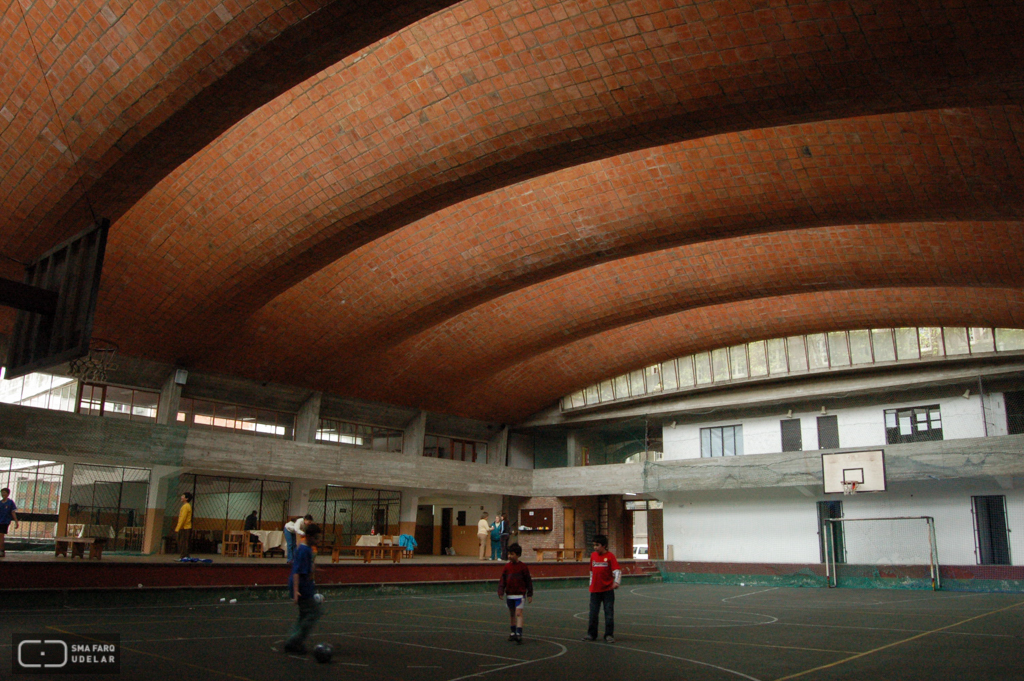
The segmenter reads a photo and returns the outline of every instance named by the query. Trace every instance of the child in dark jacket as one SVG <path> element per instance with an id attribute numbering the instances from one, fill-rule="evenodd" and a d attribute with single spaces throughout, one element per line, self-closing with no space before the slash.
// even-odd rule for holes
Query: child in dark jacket
<path id="1" fill-rule="evenodd" d="M 504 597 L 510 613 L 511 631 L 508 640 L 522 644 L 523 620 L 523 610 L 526 602 L 532 602 L 533 590 L 532 580 L 529 570 L 525 564 L 521 562 L 522 549 L 518 542 L 508 545 L 508 562 L 504 568 L 498 585 L 498 598 Z"/>

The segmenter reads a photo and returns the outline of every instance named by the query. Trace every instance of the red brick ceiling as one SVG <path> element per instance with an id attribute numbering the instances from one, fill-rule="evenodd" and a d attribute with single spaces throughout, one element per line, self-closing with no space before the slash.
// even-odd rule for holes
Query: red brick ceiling
<path id="1" fill-rule="evenodd" d="M 12 3 L 0 28 L 0 255 L 28 261 L 88 223 L 86 203 L 113 220 L 95 334 L 118 342 L 126 354 L 448 413 L 513 422 L 588 384 L 674 355 L 781 334 L 888 325 L 1021 325 L 1024 201 L 1024 6 L 1016 2 L 686 2 L 681 0 L 326 2 L 209 2 Z"/>

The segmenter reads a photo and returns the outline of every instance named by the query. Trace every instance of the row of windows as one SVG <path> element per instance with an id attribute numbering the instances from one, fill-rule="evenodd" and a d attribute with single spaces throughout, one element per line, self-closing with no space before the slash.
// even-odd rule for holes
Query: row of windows
<path id="1" fill-rule="evenodd" d="M 778 338 L 713 350 L 663 362 L 588 387 L 562 399 L 562 410 L 568 410 L 609 402 L 730 381 L 867 365 L 882 362 L 905 361 L 1024 350 L 1024 330 L 1014 329 L 947 327 L 909 327 L 905 328 L 843 331 Z"/>
<path id="2" fill-rule="evenodd" d="M 433 435 L 426 435 L 424 441 L 424 456 L 429 457 L 471 462 L 479 462 L 483 463 L 487 461 L 487 444 L 483 442 L 478 442 Z"/>
<path id="3" fill-rule="evenodd" d="M 918 407 L 884 410 L 886 444 L 898 444 L 927 441 L 943 440 L 941 413 L 938 404 Z M 743 456 L 743 443 L 742 424 L 700 428 L 701 457 Z M 840 447 L 838 421 L 836 415 L 824 415 L 817 418 L 818 449 L 835 449 Z M 803 451 L 801 419 L 784 419 L 780 422 L 783 451 Z"/>
<path id="4" fill-rule="evenodd" d="M 397 452 L 402 452 L 404 431 L 327 419 L 320 419 L 316 435 L 316 442 L 346 444 L 376 451 Z"/>

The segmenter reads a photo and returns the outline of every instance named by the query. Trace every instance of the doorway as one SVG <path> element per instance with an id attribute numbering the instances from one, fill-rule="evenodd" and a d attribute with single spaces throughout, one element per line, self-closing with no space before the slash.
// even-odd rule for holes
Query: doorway
<path id="1" fill-rule="evenodd" d="M 972 496 L 972 501 L 975 518 L 976 539 L 978 563 L 982 565 L 1011 565 L 1010 558 L 1007 521 L 1005 502 L 1005 496 L 999 495 L 992 496 Z"/>
<path id="2" fill-rule="evenodd" d="M 417 544 L 416 553 L 420 553 L 429 555 L 433 555 L 434 535 L 434 513 L 432 505 L 417 505 L 417 512 L 415 532 L 414 538 Z"/>
<path id="3" fill-rule="evenodd" d="M 571 549 L 575 549 L 575 517 L 573 508 L 564 508 L 563 536 L 564 548 Z"/>
<path id="4" fill-rule="evenodd" d="M 829 545 L 829 533 L 831 533 L 831 541 L 835 551 L 835 563 L 845 563 L 846 559 L 843 528 L 841 523 L 828 522 L 829 520 L 843 517 L 842 501 L 822 501 L 817 503 L 819 530 L 820 561 L 825 564 Z"/>
<path id="5" fill-rule="evenodd" d="M 441 542 L 440 553 L 446 554 L 448 549 L 452 547 L 452 526 L 453 508 L 442 508 L 441 531 Z"/>

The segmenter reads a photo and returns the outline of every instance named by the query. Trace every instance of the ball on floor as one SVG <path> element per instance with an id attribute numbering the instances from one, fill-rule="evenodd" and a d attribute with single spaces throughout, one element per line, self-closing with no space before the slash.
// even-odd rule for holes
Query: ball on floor
<path id="1" fill-rule="evenodd" d="M 314 656 L 317 661 L 321 663 L 326 663 L 331 660 L 333 653 L 332 647 L 328 644 L 318 644 L 314 649 Z"/>

